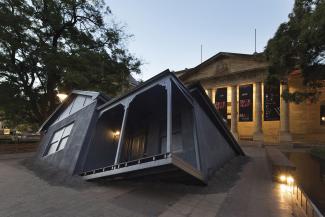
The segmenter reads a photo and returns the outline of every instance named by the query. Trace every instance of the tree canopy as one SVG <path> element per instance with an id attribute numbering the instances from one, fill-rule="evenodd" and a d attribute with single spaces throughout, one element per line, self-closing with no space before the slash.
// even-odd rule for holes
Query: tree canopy
<path id="1" fill-rule="evenodd" d="M 320 94 L 319 90 L 323 85 L 322 80 L 325 80 L 325 0 L 295 0 L 293 11 L 289 14 L 289 18 L 288 22 L 282 23 L 279 27 L 273 38 L 269 40 L 265 52 L 267 58 L 270 63 L 269 80 L 282 79 L 295 70 L 299 70 L 302 74 L 304 82 L 303 83 L 306 87 L 306 91 L 299 91 L 291 93 L 286 92 L 282 95 L 286 100 L 298 103 L 302 102 L 306 100 L 316 101 Z"/>
<path id="2" fill-rule="evenodd" d="M 18 123 L 31 123 L 40 124 L 50 115 L 59 103 L 57 96 L 58 91 L 68 93 L 74 89 L 81 89 L 101 91 L 113 96 L 120 91 L 122 86 L 127 84 L 127 79 L 131 72 L 140 73 L 141 62 L 125 49 L 125 42 L 128 37 L 120 26 L 111 19 L 111 11 L 102 0 L 0 0 L 0 109 L 4 112 L 5 118 Z"/>

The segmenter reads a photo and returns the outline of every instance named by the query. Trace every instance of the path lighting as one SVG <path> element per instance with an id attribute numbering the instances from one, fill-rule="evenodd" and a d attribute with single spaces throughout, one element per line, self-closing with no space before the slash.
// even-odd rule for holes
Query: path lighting
<path id="1" fill-rule="evenodd" d="M 281 183 L 283 184 L 280 184 L 280 191 L 283 193 L 292 193 L 293 191 L 293 186 L 292 186 L 285 184 Z"/>
<path id="2" fill-rule="evenodd" d="M 289 176 L 282 174 L 284 175 L 280 175 L 279 178 L 280 182 L 283 183 L 290 185 L 292 185 L 294 182 L 294 178 L 293 177 L 289 175 Z"/>
<path id="3" fill-rule="evenodd" d="M 294 178 L 292 176 L 288 176 L 290 177 L 287 177 L 287 184 L 290 185 L 294 183 Z"/>
<path id="4" fill-rule="evenodd" d="M 280 181 L 283 182 L 285 182 L 287 178 L 285 175 L 281 175 L 280 177 Z"/>
<path id="5" fill-rule="evenodd" d="M 60 94 L 57 94 L 58 99 L 59 97 L 60 102 L 62 102 L 66 99 L 68 95 L 63 93 L 58 93 Z"/>
<path id="6" fill-rule="evenodd" d="M 288 189 L 286 184 L 280 184 L 280 188 L 281 192 L 287 192 Z"/>

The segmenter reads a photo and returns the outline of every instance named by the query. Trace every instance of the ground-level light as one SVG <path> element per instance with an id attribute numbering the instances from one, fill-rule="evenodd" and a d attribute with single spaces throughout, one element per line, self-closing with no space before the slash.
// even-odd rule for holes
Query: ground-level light
<path id="1" fill-rule="evenodd" d="M 286 180 L 286 176 L 285 175 L 281 175 L 280 177 L 280 181 L 283 182 L 287 181 Z"/>
<path id="2" fill-rule="evenodd" d="M 292 184 L 294 183 L 294 178 L 292 176 L 288 176 L 287 179 L 287 184 L 291 185 Z"/>
<path id="3" fill-rule="evenodd" d="M 279 179 L 281 183 L 286 183 L 284 184 L 292 185 L 294 182 L 294 178 L 290 175 L 283 174 L 279 176 Z"/>

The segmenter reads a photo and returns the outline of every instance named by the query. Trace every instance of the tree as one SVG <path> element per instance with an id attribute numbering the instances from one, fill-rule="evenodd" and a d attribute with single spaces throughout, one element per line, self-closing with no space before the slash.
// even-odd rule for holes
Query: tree
<path id="1" fill-rule="evenodd" d="M 53 111 L 59 103 L 57 96 L 58 91 L 63 91 L 67 93 L 74 89 L 82 89 L 102 91 L 110 95 L 114 95 L 121 90 L 131 72 L 140 73 L 140 61 L 128 52 L 124 45 L 125 40 L 130 36 L 125 34 L 122 28 L 115 24 L 109 17 L 111 12 L 104 2 L 100 0 L 13 0 L 0 0 L 0 110 L 3 110 L 6 118 L 18 123 L 42 123 Z"/>
<path id="2" fill-rule="evenodd" d="M 306 91 L 297 91 L 292 93 L 286 92 L 281 96 L 286 100 L 293 102 L 300 103 L 306 100 L 315 101 L 318 99 L 320 93 L 319 89 L 323 86 L 322 80 L 325 80 L 325 0 L 296 0 L 294 6 L 292 13 L 289 14 L 289 21 L 281 24 L 278 29 L 273 38 L 269 40 L 265 52 L 267 58 L 270 63 L 269 80 L 273 80 L 282 79 L 295 70 L 299 70 L 302 74 L 303 78 L 303 83 L 306 87 Z"/>

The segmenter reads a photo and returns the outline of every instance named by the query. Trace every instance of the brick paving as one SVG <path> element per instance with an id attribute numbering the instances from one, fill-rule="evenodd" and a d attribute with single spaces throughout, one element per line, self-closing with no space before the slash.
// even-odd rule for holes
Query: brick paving
<path id="1" fill-rule="evenodd" d="M 197 186 L 172 183 L 156 182 L 142 182 L 141 180 L 113 182 L 103 182 L 99 183 L 93 182 L 80 184 L 80 182 L 66 184 L 67 180 L 58 178 L 51 174 L 45 177 L 33 172 L 24 165 L 23 160 L 15 158 L 0 158 L 0 217 L 99 217 L 110 216 L 115 217 L 140 216 L 181 217 L 248 216 L 252 217 L 257 216 L 291 216 L 292 210 L 290 200 L 282 195 L 277 185 L 272 183 L 265 155 L 264 149 L 255 147 L 248 147 L 244 149 L 250 158 L 241 157 L 234 159 L 217 172 L 210 181 L 208 186 Z M 56 178 L 56 182 L 51 181 Z"/>

